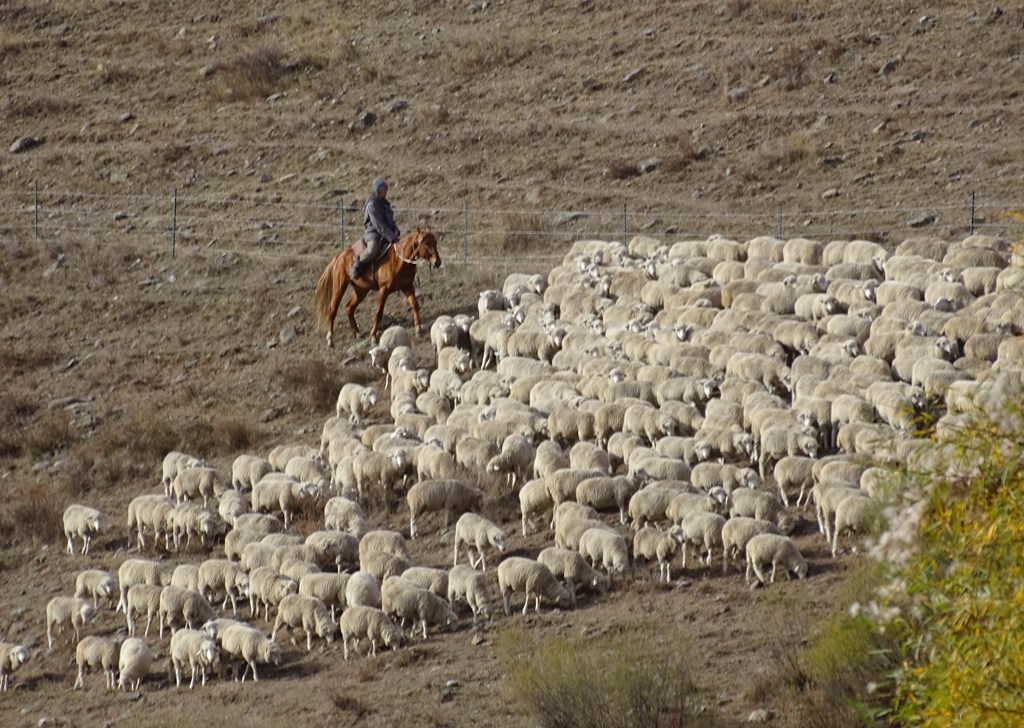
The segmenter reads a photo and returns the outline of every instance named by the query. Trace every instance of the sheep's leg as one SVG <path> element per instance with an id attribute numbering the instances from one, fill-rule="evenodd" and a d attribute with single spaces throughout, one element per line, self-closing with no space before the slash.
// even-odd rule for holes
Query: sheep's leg
<path id="1" fill-rule="evenodd" d="M 73 536 L 68 534 L 67 539 L 68 539 L 67 544 L 67 550 L 70 555 L 74 555 Z"/>
<path id="2" fill-rule="evenodd" d="M 508 590 L 503 589 L 502 592 L 503 606 L 503 610 L 506 616 L 510 616 L 510 605 L 509 594 Z"/>
<path id="3" fill-rule="evenodd" d="M 459 544 L 459 540 L 457 537 L 455 540 L 453 566 L 456 566 L 458 562 Z"/>
<path id="4" fill-rule="evenodd" d="M 774 583 L 774 579 L 776 574 L 777 562 L 776 560 L 772 560 L 772 569 L 769 581 L 769 583 Z M 787 573 L 788 575 L 788 570 Z"/>

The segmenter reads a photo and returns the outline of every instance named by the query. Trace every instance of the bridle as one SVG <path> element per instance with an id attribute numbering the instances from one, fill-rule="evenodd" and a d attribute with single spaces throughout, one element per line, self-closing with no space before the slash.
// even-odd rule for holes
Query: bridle
<path id="1" fill-rule="evenodd" d="M 425 235 L 421 234 L 413 244 L 413 251 L 411 259 L 402 255 L 397 245 L 394 248 L 397 256 L 400 260 L 411 265 L 418 266 L 427 261 L 421 257 L 421 245 Z"/>

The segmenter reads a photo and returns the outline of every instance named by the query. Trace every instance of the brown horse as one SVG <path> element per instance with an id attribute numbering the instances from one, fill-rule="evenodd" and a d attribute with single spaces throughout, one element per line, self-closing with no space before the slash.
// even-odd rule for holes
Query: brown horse
<path id="1" fill-rule="evenodd" d="M 416 334 L 422 335 L 422 329 L 419 308 L 414 289 L 414 278 L 420 260 L 438 267 L 442 264 L 435 237 L 431 231 L 418 229 L 403 236 L 387 250 L 384 256 L 374 267 L 355 280 L 350 280 L 350 270 L 354 261 L 354 251 L 349 247 L 331 260 L 320 277 L 316 286 L 315 303 L 318 322 L 327 328 L 327 345 L 333 347 L 333 329 L 338 307 L 349 284 L 353 285 L 353 295 L 344 305 L 353 333 L 359 333 L 354 313 L 359 304 L 372 289 L 378 290 L 377 307 L 369 334 L 372 339 L 376 339 L 386 300 L 393 291 L 402 291 L 411 307 Z"/>

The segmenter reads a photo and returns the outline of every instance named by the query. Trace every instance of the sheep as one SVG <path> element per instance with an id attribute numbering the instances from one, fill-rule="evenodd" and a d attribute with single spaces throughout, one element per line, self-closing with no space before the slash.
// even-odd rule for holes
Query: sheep
<path id="1" fill-rule="evenodd" d="M 190 629 L 202 624 L 216 617 L 216 613 L 206 598 L 200 592 L 169 585 L 162 589 L 159 601 L 158 618 L 160 638 L 162 638 L 165 624 L 172 632 L 176 631 L 180 616 L 181 622 Z"/>
<path id="2" fill-rule="evenodd" d="M 732 464 L 723 464 L 712 462 L 702 462 L 694 465 L 689 479 L 693 487 L 704 492 L 709 492 L 719 487 L 728 494 L 738 487 L 756 488 L 760 484 L 760 479 L 756 471 L 751 468 L 743 467 Z"/>
<path id="3" fill-rule="evenodd" d="M 375 530 L 366 533 L 360 540 L 358 548 L 359 561 L 363 561 L 372 553 L 384 553 L 409 558 L 409 554 L 404 537 L 396 531 L 382 530 Z"/>
<path id="4" fill-rule="evenodd" d="M 203 508 L 207 507 L 209 498 L 217 495 L 225 489 L 224 483 L 216 469 L 206 466 L 200 466 L 185 469 L 178 472 L 171 484 L 171 492 L 177 504 L 201 497 L 203 502 Z"/>
<path id="5" fill-rule="evenodd" d="M 195 564 L 187 563 L 176 565 L 172 573 L 169 585 L 198 591 L 198 574 L 199 566 Z"/>
<path id="6" fill-rule="evenodd" d="M 302 596 L 317 597 L 331 610 L 331 620 L 336 619 L 337 613 L 346 607 L 346 589 L 351 575 L 347 573 L 311 573 L 303 576 L 298 580 L 298 594 Z"/>
<path id="7" fill-rule="evenodd" d="M 527 482 L 520 490 L 518 495 L 520 505 L 523 533 L 524 537 L 528 535 L 527 528 L 528 522 L 532 520 L 534 516 L 542 515 L 554 507 L 545 479 L 539 478 Z"/>
<path id="8" fill-rule="evenodd" d="M 315 485 L 319 491 L 325 490 L 331 482 L 331 474 L 320 458 L 296 457 L 288 461 L 284 473 L 304 483 Z"/>
<path id="9" fill-rule="evenodd" d="M 575 498 L 576 489 L 581 481 L 591 477 L 607 476 L 608 472 L 601 470 L 582 470 L 571 468 L 563 468 L 548 475 L 544 481 L 554 508 L 565 501 Z M 550 527 L 554 527 L 553 519 Z"/>
<path id="10" fill-rule="evenodd" d="M 206 546 L 208 538 L 212 539 L 220 530 L 221 524 L 216 514 L 196 504 L 184 502 L 170 510 L 167 515 L 167 521 L 171 524 L 174 546 L 175 550 L 181 549 L 182 536 L 185 536 L 185 549 L 190 546 L 194 535 L 199 535 L 202 546 Z"/>
<path id="11" fill-rule="evenodd" d="M 663 480 L 682 481 L 689 480 L 691 473 L 691 468 L 686 462 L 667 457 L 661 457 L 649 455 L 643 456 L 634 451 L 629 463 L 627 476 L 634 481 L 645 483 Z M 703 445 L 699 440 L 694 446 L 700 449 Z"/>
<path id="12" fill-rule="evenodd" d="M 250 531 L 258 534 L 262 536 L 272 533 L 278 533 L 284 530 L 284 526 L 281 520 L 272 514 L 252 513 L 248 513 L 236 518 L 233 528 L 238 531 Z"/>
<path id="13" fill-rule="evenodd" d="M 679 489 L 655 486 L 651 485 L 639 490 L 630 498 L 629 507 L 629 513 L 634 530 L 638 530 L 648 522 L 655 522 L 665 520 L 666 516 L 666 511 L 673 498 L 680 493 Z"/>
<path id="14" fill-rule="evenodd" d="M 728 498 L 727 494 L 721 499 L 715 497 L 718 491 L 714 495 L 702 492 L 677 491 L 676 495 L 670 500 L 665 510 L 665 517 L 676 526 L 681 525 L 685 517 L 691 513 L 698 512 L 718 513 L 724 510 L 727 504 Z"/>
<path id="15" fill-rule="evenodd" d="M 358 536 L 342 531 L 329 529 L 311 532 L 306 538 L 304 544 L 306 558 L 322 568 L 326 568 L 332 565 L 340 569 L 348 566 L 355 565 L 358 561 L 358 546 L 362 533 Z"/>
<path id="16" fill-rule="evenodd" d="M 139 692 L 142 681 L 148 673 L 154 658 L 153 654 L 146 642 L 142 638 L 129 637 L 120 646 L 118 665 L 119 679 L 118 684 L 121 689 L 126 691 L 130 689 L 134 692 Z"/>
<path id="17" fill-rule="evenodd" d="M 622 536 L 615 532 L 604 528 L 590 528 L 580 536 L 579 545 L 579 552 L 586 557 L 596 569 L 599 562 L 610 576 L 613 570 L 618 573 L 623 573 L 630 566 L 628 551 L 626 543 Z"/>
<path id="18" fill-rule="evenodd" d="M 266 476 L 253 486 L 251 499 L 253 511 L 258 512 L 263 512 L 274 509 L 281 511 L 283 518 L 283 526 L 287 530 L 292 516 L 301 506 L 305 502 L 316 496 L 319 492 L 315 487 L 301 482 L 282 473 L 274 473 Z"/>
<path id="19" fill-rule="evenodd" d="M 250 572 L 249 577 L 249 589 L 250 613 L 254 618 L 259 615 L 258 609 L 261 604 L 264 608 L 264 619 L 269 621 L 269 608 L 280 604 L 281 600 L 288 595 L 297 593 L 298 583 L 294 580 L 283 576 L 268 566 L 260 566 Z"/>
<path id="20" fill-rule="evenodd" d="M 630 498 L 637 489 L 636 484 L 625 476 L 617 477 L 603 477 L 589 478 L 579 483 L 576 489 L 576 501 L 583 505 L 589 506 L 599 511 L 618 507 L 620 518 L 620 523 L 625 523 Z"/>
<path id="21" fill-rule="evenodd" d="M 674 528 L 668 532 L 662 531 L 652 526 L 645 526 L 637 531 L 633 540 L 633 550 L 634 558 L 642 558 L 648 561 L 657 559 L 659 566 L 659 580 L 667 582 L 671 581 L 671 561 L 674 557 L 683 539 L 682 529 Z"/>
<path id="22" fill-rule="evenodd" d="M 64 533 L 67 540 L 67 550 L 69 554 L 74 555 L 74 537 L 79 536 L 83 539 L 82 555 L 87 555 L 93 537 L 97 535 L 103 530 L 105 523 L 105 518 L 102 512 L 94 508 L 78 504 L 68 505 L 63 514 L 63 521 Z"/>
<path id="23" fill-rule="evenodd" d="M 381 596 L 378 579 L 372 574 L 365 571 L 357 571 L 349 577 L 345 592 L 345 599 L 346 605 L 350 609 L 356 606 L 366 606 L 379 608 L 381 604 Z"/>
<path id="24" fill-rule="evenodd" d="M 415 538 L 417 533 L 416 519 L 424 513 L 441 511 L 445 512 L 444 528 L 448 527 L 452 515 L 456 512 L 460 513 L 479 507 L 483 500 L 483 491 L 456 480 L 427 480 L 414 484 L 409 490 L 406 498 L 410 511 L 410 537 Z"/>
<path id="25" fill-rule="evenodd" d="M 159 605 L 160 597 L 163 587 L 157 584 L 136 584 L 129 589 L 125 598 L 125 611 L 128 635 L 135 635 L 135 615 L 145 610 L 147 617 L 146 629 L 144 633 L 147 637 L 153 618 L 159 614 Z"/>
<path id="26" fill-rule="evenodd" d="M 257 664 L 268 664 L 279 665 L 282 653 L 279 646 L 262 632 L 246 625 L 230 625 L 220 633 L 219 638 L 221 645 L 222 657 L 235 659 L 243 661 L 246 666 L 242 673 L 241 679 L 243 683 L 248 670 L 252 671 L 254 681 L 258 681 Z"/>
<path id="27" fill-rule="evenodd" d="M 187 662 L 191 673 L 190 689 L 194 688 L 197 676 L 201 678 L 201 685 L 205 686 L 208 672 L 219 660 L 220 650 L 215 639 L 205 631 L 194 629 L 180 629 L 171 636 L 169 651 L 175 675 L 176 687 L 180 688 L 182 679 L 182 668 Z"/>
<path id="28" fill-rule="evenodd" d="M 165 495 L 170 496 L 171 494 L 170 487 L 172 482 L 178 473 L 184 469 L 203 466 L 205 463 L 201 458 L 177 451 L 171 451 L 165 455 L 162 465 L 162 477 L 161 482 L 164 488 Z"/>
<path id="29" fill-rule="evenodd" d="M 484 548 L 489 545 L 498 549 L 499 553 L 504 553 L 507 541 L 505 531 L 492 522 L 472 512 L 467 512 L 462 514 L 456 523 L 454 541 L 454 551 L 453 566 L 457 565 L 460 546 L 464 544 L 467 546 L 470 564 L 474 569 L 479 563 L 482 571 L 486 571 Z M 475 560 L 473 554 L 474 548 L 479 558 Z"/>
<path id="30" fill-rule="evenodd" d="M 738 351 L 729 358 L 726 367 L 726 376 L 762 383 L 767 390 L 779 393 L 787 393 L 791 391 L 791 374 L 789 368 L 777 358 L 767 355 Z"/>
<path id="31" fill-rule="evenodd" d="M 602 594 L 609 589 L 609 580 L 607 576 L 595 570 L 578 551 L 554 546 L 543 549 L 536 558 L 538 562 L 548 567 L 555 576 L 562 579 L 569 593 L 572 606 L 577 604 L 577 589 L 584 587 L 592 591 Z"/>
<path id="32" fill-rule="evenodd" d="M 79 598 L 93 597 L 93 607 L 98 610 L 101 598 L 112 607 L 114 603 L 114 594 L 118 591 L 116 578 L 108 571 L 96 569 L 89 569 L 81 572 L 76 576 L 74 597 Z"/>
<path id="33" fill-rule="evenodd" d="M 779 489 L 779 496 L 784 506 L 789 507 L 789 491 L 799 486 L 799 492 L 796 503 L 798 508 L 809 495 L 813 486 L 813 474 L 812 469 L 814 458 L 803 456 L 787 456 L 780 459 L 775 465 L 773 474 Z"/>
<path id="34" fill-rule="evenodd" d="M 719 514 L 694 511 L 684 517 L 682 524 L 683 567 L 686 568 L 687 552 L 691 544 L 697 547 L 699 555 L 702 550 L 706 550 L 706 555 L 703 560 L 704 565 L 710 565 L 712 561 L 714 548 L 718 546 L 724 547 L 722 532 L 727 520 Z M 723 574 L 725 571 L 725 562 L 723 558 Z"/>
<path id="35" fill-rule="evenodd" d="M 855 494 L 849 495 L 841 500 L 835 510 L 835 524 L 831 548 L 832 556 L 837 557 L 840 536 L 847 532 L 863 534 L 876 526 L 881 514 L 881 504 L 864 493 L 863 495 Z"/>
<path id="36" fill-rule="evenodd" d="M 8 692 L 12 678 L 12 674 L 28 661 L 29 655 L 27 648 L 21 645 L 0 641 L 0 692 Z"/>
<path id="37" fill-rule="evenodd" d="M 167 527 L 168 515 L 174 506 L 174 502 L 169 497 L 157 494 L 143 494 L 132 499 L 128 506 L 128 515 L 127 526 L 128 530 L 135 528 L 137 532 L 137 543 L 140 551 L 145 548 L 145 534 L 147 530 L 152 531 L 155 545 L 163 533 L 165 541 L 169 549 L 171 531 Z"/>
<path id="38" fill-rule="evenodd" d="M 764 533 L 781 534 L 779 528 L 773 522 L 740 516 L 727 519 L 722 527 L 723 563 L 723 573 L 726 573 L 729 560 L 745 555 L 746 543 L 755 535 Z"/>
<path id="39" fill-rule="evenodd" d="M 292 630 L 300 626 L 307 635 L 307 651 L 312 651 L 312 640 L 314 633 L 328 643 L 333 641 L 337 628 L 323 601 L 317 597 L 291 594 L 282 599 L 278 608 L 278 612 L 270 639 L 275 641 L 278 630 L 283 628 L 287 630 L 292 644 L 297 644 Z"/>
<path id="40" fill-rule="evenodd" d="M 864 495 L 859 488 L 859 484 L 848 485 L 845 481 L 820 480 L 815 485 L 812 491 L 815 503 L 817 521 L 819 526 L 819 531 L 824 534 L 827 542 L 832 543 L 832 529 L 831 524 L 836 508 L 847 497 Z"/>
<path id="41" fill-rule="evenodd" d="M 231 604 L 232 614 L 236 614 L 237 598 L 243 598 L 248 596 L 249 577 L 236 562 L 224 559 L 208 559 L 198 566 L 196 590 L 210 600 L 214 600 L 221 593 L 225 594 L 221 609 L 225 609 L 229 600 Z"/>
<path id="42" fill-rule="evenodd" d="M 129 588 L 137 584 L 163 585 L 169 583 L 169 575 L 161 563 L 143 559 L 127 559 L 118 567 L 117 578 L 120 594 L 117 610 L 124 611 L 127 606 L 127 595 Z"/>
<path id="43" fill-rule="evenodd" d="M 379 397 L 375 388 L 349 382 L 340 389 L 336 404 L 336 414 L 339 418 L 346 413 L 353 424 L 360 425 L 370 410 L 377 404 Z"/>
<path id="44" fill-rule="evenodd" d="M 433 347 L 435 355 L 438 355 L 442 349 L 448 346 L 455 347 L 459 345 L 461 336 L 460 328 L 456 323 L 453 317 L 446 315 L 441 315 L 436 318 L 432 324 L 430 330 L 430 340 Z M 479 314 L 483 317 L 483 311 Z"/>
<path id="45" fill-rule="evenodd" d="M 403 571 L 401 575 L 404 579 L 430 591 L 440 597 L 447 598 L 448 586 L 448 571 L 440 568 L 417 566 Z"/>
<path id="46" fill-rule="evenodd" d="M 532 467 L 535 455 L 535 451 L 530 439 L 520 434 L 514 433 L 505 438 L 499 454 L 489 460 L 486 467 L 486 473 L 506 473 L 509 486 L 514 486 L 517 482 L 524 482 Z"/>
<path id="47" fill-rule="evenodd" d="M 500 449 L 495 443 L 473 436 L 468 436 L 459 440 L 456 446 L 456 462 L 461 466 L 472 471 L 486 471 L 487 464 L 495 457 L 500 454 Z"/>
<path id="48" fill-rule="evenodd" d="M 762 432 L 760 444 L 761 450 L 759 458 L 760 475 L 763 480 L 771 469 L 777 461 L 786 456 L 803 455 L 814 459 L 818 452 L 818 442 L 815 429 L 806 427 L 793 429 L 792 424 L 784 422 L 770 426 Z"/>
<path id="49" fill-rule="evenodd" d="M 510 594 L 523 589 L 525 596 L 523 614 L 526 614 L 532 594 L 535 601 L 535 611 L 539 612 L 541 598 L 554 603 L 558 607 L 568 608 L 572 602 L 569 592 L 561 585 L 548 567 L 536 561 L 523 557 L 508 557 L 499 564 L 498 571 L 499 588 L 502 596 L 504 613 L 510 615 Z"/>
<path id="50" fill-rule="evenodd" d="M 828 293 L 804 293 L 797 298 L 794 305 L 794 314 L 799 321 L 819 321 L 827 318 L 841 311 L 842 306 L 835 296 Z"/>
<path id="51" fill-rule="evenodd" d="M 365 499 L 370 483 L 379 483 L 382 487 L 385 498 L 396 489 L 399 479 L 404 479 L 410 469 L 411 461 L 409 454 L 405 449 L 399 449 L 387 454 L 370 451 L 360 453 L 354 457 L 352 464 L 360 499 Z"/>
<path id="52" fill-rule="evenodd" d="M 569 450 L 569 468 L 578 471 L 596 471 L 611 475 L 611 462 L 609 453 L 600 446 L 590 442 L 578 442 Z"/>
<path id="53" fill-rule="evenodd" d="M 249 512 L 249 504 L 245 496 L 235 490 L 227 490 L 218 498 L 218 514 L 225 523 L 233 527 L 237 518 L 242 515 Z"/>
<path id="54" fill-rule="evenodd" d="M 370 644 L 369 654 L 376 657 L 378 644 L 394 649 L 400 646 L 404 638 L 402 631 L 381 609 L 365 606 L 350 606 L 342 615 L 339 621 L 339 626 L 343 641 L 344 659 L 348 659 L 350 641 L 354 646 L 361 638 L 366 638 Z"/>
<path id="55" fill-rule="evenodd" d="M 83 638 L 77 643 L 76 650 L 77 676 L 73 686 L 75 690 L 84 689 L 84 680 L 86 672 L 89 668 L 96 669 L 102 669 L 106 678 L 106 689 L 113 689 L 117 688 L 117 672 L 118 658 L 122 640 L 114 637 L 95 636 L 91 635 Z M 10 646 L 0 642 L 0 654 L 6 654 L 5 647 Z M 3 666 L 8 664 L 5 658 Z"/>
<path id="56" fill-rule="evenodd" d="M 446 595 L 449 605 L 453 610 L 458 601 L 465 601 L 471 610 L 474 626 L 480 616 L 489 618 L 489 610 L 487 594 L 487 580 L 484 575 L 470 566 L 462 565 L 457 565 L 452 567 L 447 574 L 447 582 Z"/>
<path id="57" fill-rule="evenodd" d="M 808 569 L 807 563 L 793 540 L 786 536 L 767 533 L 752 536 L 748 541 L 745 550 L 747 562 L 746 582 L 751 584 L 751 571 L 762 585 L 766 582 L 761 566 L 771 563 L 772 569 L 768 582 L 773 584 L 777 568 L 780 564 L 785 567 L 785 574 L 788 580 L 790 572 L 794 573 L 801 579 L 806 577 Z"/>
<path id="58" fill-rule="evenodd" d="M 430 591 L 400 577 L 390 577 L 382 584 L 382 611 L 394 618 L 398 618 L 403 628 L 407 619 L 411 619 L 413 632 L 417 632 L 417 622 L 422 625 L 423 640 L 428 638 L 428 626 L 432 624 L 446 627 L 452 630 L 458 623 L 458 619 L 448 602 Z"/>
<path id="59" fill-rule="evenodd" d="M 732 491 L 729 512 L 730 518 L 741 516 L 751 517 L 775 523 L 784 534 L 792 532 L 796 524 L 794 519 L 784 508 L 779 500 L 771 493 L 743 488 Z"/>

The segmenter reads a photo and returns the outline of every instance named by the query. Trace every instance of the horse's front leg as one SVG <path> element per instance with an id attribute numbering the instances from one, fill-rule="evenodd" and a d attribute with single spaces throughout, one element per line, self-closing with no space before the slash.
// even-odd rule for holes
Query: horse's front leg
<path id="1" fill-rule="evenodd" d="M 364 289 L 357 286 L 353 285 L 353 296 L 345 303 L 345 309 L 349 320 L 350 326 L 354 334 L 358 334 L 359 331 L 355 316 L 355 310 L 368 293 L 368 289 Z"/>
<path id="2" fill-rule="evenodd" d="M 386 301 L 390 292 L 383 288 L 378 291 L 378 300 L 372 326 L 369 333 L 371 340 L 376 340 L 378 335 L 378 329 L 383 313 Z"/>
<path id="3" fill-rule="evenodd" d="M 412 311 L 414 328 L 417 336 L 423 336 L 420 313 L 415 291 L 413 287 L 402 290 Z"/>

